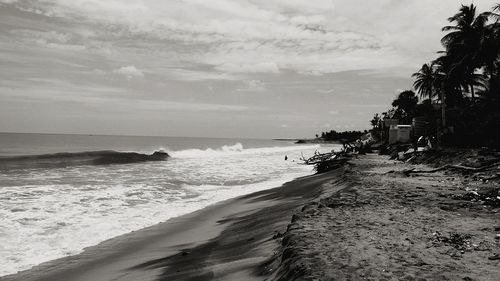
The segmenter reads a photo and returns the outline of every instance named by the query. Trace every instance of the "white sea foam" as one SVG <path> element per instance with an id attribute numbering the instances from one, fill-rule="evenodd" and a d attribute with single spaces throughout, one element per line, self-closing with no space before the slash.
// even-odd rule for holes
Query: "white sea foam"
<path id="1" fill-rule="evenodd" d="M 197 158 L 218 157 L 222 156 L 243 155 L 249 155 L 253 154 L 255 155 L 277 153 L 291 152 L 299 150 L 306 151 L 310 150 L 319 149 L 320 145 L 289 146 L 279 147 L 274 147 L 252 148 L 244 149 L 242 143 L 238 143 L 233 145 L 227 146 L 223 146 L 217 149 L 208 148 L 203 150 L 204 149 L 190 149 L 178 151 L 170 151 L 169 153 L 172 157 L 179 158 Z"/>
<path id="2" fill-rule="evenodd" d="M 311 173 L 311 167 L 297 164 L 302 154 L 311 155 L 317 150 L 331 150 L 316 145 L 277 147 L 245 148 L 240 143 L 215 149 L 189 149 L 169 152 L 174 157 L 168 161 L 123 165 L 99 166 L 87 166 L 53 169 L 39 169 L 0 173 L 0 269 L 0 276 L 13 273 L 53 259 L 76 254 L 88 247 L 110 238 L 197 210 L 219 201 L 278 186 L 291 179 Z M 284 155 L 288 155 L 290 161 L 284 161 Z"/>

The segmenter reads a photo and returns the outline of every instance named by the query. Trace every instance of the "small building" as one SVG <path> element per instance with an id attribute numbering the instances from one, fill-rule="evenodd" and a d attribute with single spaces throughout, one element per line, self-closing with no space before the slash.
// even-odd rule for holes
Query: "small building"
<path id="1" fill-rule="evenodd" d="M 407 143 L 411 141 L 411 136 L 412 126 L 410 125 L 391 125 L 389 129 L 388 143 L 390 144 L 399 143 Z"/>
<path id="2" fill-rule="evenodd" d="M 397 142 L 404 143 L 410 142 L 411 138 L 412 125 L 397 125 Z"/>
<path id="3" fill-rule="evenodd" d="M 395 128 L 399 123 L 399 119 L 391 118 L 384 118 L 382 124 L 381 132 L 382 134 L 381 136 L 383 140 L 387 140 L 389 144 L 391 144 L 397 142 L 397 132 Z"/>
<path id="4" fill-rule="evenodd" d="M 388 142 L 389 144 L 393 144 L 397 142 L 397 125 L 392 125 L 389 127 L 388 134 Z"/>

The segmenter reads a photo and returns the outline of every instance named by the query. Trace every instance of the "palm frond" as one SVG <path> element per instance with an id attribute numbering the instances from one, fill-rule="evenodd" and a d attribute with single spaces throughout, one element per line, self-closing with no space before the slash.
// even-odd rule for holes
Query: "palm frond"
<path id="1" fill-rule="evenodd" d="M 461 30 L 460 27 L 454 26 L 446 26 L 442 28 L 442 31 L 457 30 Z"/>

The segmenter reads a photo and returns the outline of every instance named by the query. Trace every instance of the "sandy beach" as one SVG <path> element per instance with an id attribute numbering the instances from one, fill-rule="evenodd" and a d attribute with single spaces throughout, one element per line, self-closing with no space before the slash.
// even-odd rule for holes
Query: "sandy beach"
<path id="1" fill-rule="evenodd" d="M 1 281 L 22 280 L 265 280 L 496 280 L 500 273 L 499 267 L 500 239 L 500 216 L 498 206 L 488 206 L 484 202 L 464 199 L 465 189 L 484 184 L 460 175 L 443 171 L 430 174 L 417 174 L 409 176 L 403 172 L 410 168 L 426 170 L 430 167 L 389 160 L 386 156 L 372 155 L 359 155 L 342 168 L 322 174 L 297 179 L 280 187 L 228 200 L 193 213 L 138 231 L 112 239 L 86 250 L 81 254 L 47 263 L 17 274 L 0 278 Z"/>
<path id="2" fill-rule="evenodd" d="M 0 151 L 0 281 L 228 281 L 431 280 L 500 281 L 500 0 L 462 1 L 366 1 L 358 0 L 292 1 L 222 0 L 218 1 L 98 0 L 0 0 Z"/>
<path id="3" fill-rule="evenodd" d="M 351 166 L 334 185 L 337 189 L 327 189 L 320 200 L 306 205 L 300 213 L 296 214 L 283 239 L 282 261 L 276 279 L 283 280 L 497 280 L 500 275 L 500 217 L 498 201 L 490 202 L 470 194 L 486 194 L 492 190 L 498 191 L 498 181 L 481 180 L 478 176 L 465 175 L 447 171 L 432 173 L 407 173 L 407 171 L 427 171 L 431 168 L 425 165 L 405 163 L 377 155 L 365 155 L 351 161 Z"/>

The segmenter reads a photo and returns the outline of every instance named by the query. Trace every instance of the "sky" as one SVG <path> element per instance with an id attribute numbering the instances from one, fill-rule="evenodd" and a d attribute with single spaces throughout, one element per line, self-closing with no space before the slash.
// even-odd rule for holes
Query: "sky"
<path id="1" fill-rule="evenodd" d="M 221 137 L 263 138 L 313 137 L 322 131 L 368 129 L 374 113 L 385 111 L 400 91 L 411 88 L 412 82 L 410 75 L 436 56 L 443 33 L 439 30 L 464 2 L 449 0 L 167 0 L 0 0 L 0 132 L 19 132 Z M 480 10 L 489 10 L 498 0 L 475 0 Z"/>

